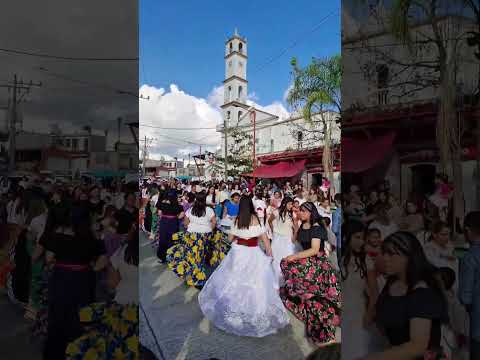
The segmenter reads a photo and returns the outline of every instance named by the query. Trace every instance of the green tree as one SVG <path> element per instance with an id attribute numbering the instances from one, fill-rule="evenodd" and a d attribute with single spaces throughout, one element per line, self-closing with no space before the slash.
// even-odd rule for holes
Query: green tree
<path id="1" fill-rule="evenodd" d="M 341 55 L 336 55 L 329 58 L 323 59 L 312 59 L 311 63 L 304 67 L 300 67 L 296 58 L 291 60 L 293 78 L 293 85 L 288 94 L 287 101 L 289 105 L 302 114 L 304 118 L 310 126 L 312 138 L 316 141 L 322 141 L 323 149 L 322 162 L 326 176 L 333 185 L 332 129 L 338 119 L 332 116 L 332 110 L 340 114 L 341 108 L 341 96 L 340 92 L 342 76 Z M 319 127 L 315 126 L 315 122 L 319 122 Z"/>
<path id="2" fill-rule="evenodd" d="M 464 51 L 468 34 L 468 30 L 459 26 L 460 17 L 468 14 L 469 1 L 465 0 L 446 1 L 442 0 L 393 0 L 392 4 L 386 10 L 386 22 L 380 21 L 393 36 L 403 44 L 408 53 L 406 58 L 404 53 L 370 47 L 366 44 L 365 49 L 375 55 L 374 66 L 380 60 L 396 70 L 390 75 L 388 88 L 399 97 L 408 96 L 428 88 L 435 91 L 439 107 L 436 125 L 436 141 L 440 157 L 440 165 L 443 171 L 452 175 L 455 184 L 454 193 L 454 217 L 463 218 L 462 155 L 462 139 L 465 130 L 458 107 L 463 103 L 463 93 L 459 88 L 457 79 L 462 51 Z M 419 24 L 423 24 L 421 29 L 417 29 Z"/>
<path id="3" fill-rule="evenodd" d="M 243 128 L 238 126 L 233 126 L 227 129 L 228 137 L 228 146 L 227 150 L 228 162 L 228 176 L 236 177 L 244 173 L 251 173 L 253 169 L 253 158 L 252 154 L 253 136 Z M 224 156 L 216 156 L 212 164 L 210 164 L 208 170 L 217 175 L 225 172 L 225 160 Z"/>

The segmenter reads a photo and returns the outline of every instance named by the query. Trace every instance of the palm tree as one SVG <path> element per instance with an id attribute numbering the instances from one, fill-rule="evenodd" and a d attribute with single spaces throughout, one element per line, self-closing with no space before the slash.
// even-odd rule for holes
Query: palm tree
<path id="1" fill-rule="evenodd" d="M 302 113 L 305 120 L 311 124 L 317 115 L 320 119 L 323 135 L 323 146 L 322 163 L 325 175 L 333 185 L 333 170 L 332 143 L 332 128 L 336 119 L 332 118 L 330 111 L 335 111 L 340 113 L 340 93 L 342 73 L 341 60 L 341 55 L 336 55 L 326 59 L 313 59 L 311 63 L 304 68 L 299 67 L 298 63 L 296 58 L 292 59 L 291 64 L 293 68 L 292 72 L 294 77 L 293 85 L 288 94 L 287 101 L 295 110 Z"/>

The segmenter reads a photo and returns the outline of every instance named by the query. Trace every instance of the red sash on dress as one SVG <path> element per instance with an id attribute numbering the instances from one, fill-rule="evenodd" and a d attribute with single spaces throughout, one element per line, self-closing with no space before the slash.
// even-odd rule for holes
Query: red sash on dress
<path id="1" fill-rule="evenodd" d="M 254 247 L 258 246 L 258 237 L 254 237 L 249 239 L 238 238 L 237 236 L 236 240 L 238 245 L 241 245 L 249 247 Z"/>

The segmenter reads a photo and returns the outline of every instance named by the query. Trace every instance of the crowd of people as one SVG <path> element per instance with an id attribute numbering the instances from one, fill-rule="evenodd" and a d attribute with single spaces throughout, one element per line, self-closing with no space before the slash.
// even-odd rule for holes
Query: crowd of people
<path id="1" fill-rule="evenodd" d="M 454 232 L 449 210 L 449 199 L 452 189 L 445 176 L 437 175 L 436 180 L 436 191 L 421 198 L 411 198 L 402 204 L 390 190 L 388 184 L 383 183 L 367 192 L 361 192 L 359 186 L 352 185 L 345 191 L 346 195 L 343 201 L 344 216 L 343 231 L 343 252 L 340 262 L 343 295 L 342 326 L 349 330 L 342 333 L 342 359 L 350 360 L 365 359 L 451 359 L 454 353 L 456 359 L 480 359 L 478 344 L 479 337 L 480 279 L 480 255 L 479 251 L 480 229 L 480 211 L 475 211 L 466 215 L 463 227 Z M 468 249 L 465 255 L 460 253 L 462 249 L 456 249 L 454 242 L 461 230 Z"/>
<path id="2" fill-rule="evenodd" d="M 37 177 L 11 183 L 2 195 L 0 202 L 1 226 L 4 241 L 0 244 L 4 254 L 1 264 L 1 287 L 6 289 L 11 302 L 25 310 L 25 317 L 32 323 L 32 335 L 44 337 L 45 343 L 43 356 L 44 360 L 98 358 L 111 358 L 138 359 L 138 208 L 139 202 L 138 183 L 124 184 L 121 180 L 97 182 L 90 181 L 59 183 Z"/>
<path id="3" fill-rule="evenodd" d="M 207 319 L 220 329 L 241 336 L 262 337 L 275 333 L 289 324 L 288 310 L 305 323 L 307 339 L 319 346 L 335 342 L 340 321 L 341 299 L 339 265 L 342 221 L 340 193 L 332 198 L 325 183 L 308 189 L 301 183 L 259 181 L 255 184 L 249 180 L 192 182 L 173 179 L 157 180 L 151 179 L 142 183 L 142 229 L 148 234 L 160 262 L 164 264 L 188 285 L 199 289 L 198 300 L 200 308 Z"/>

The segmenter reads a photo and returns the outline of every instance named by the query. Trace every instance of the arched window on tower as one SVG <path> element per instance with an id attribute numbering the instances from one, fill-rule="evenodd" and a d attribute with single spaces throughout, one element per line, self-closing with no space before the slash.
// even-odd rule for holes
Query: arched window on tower
<path id="1" fill-rule="evenodd" d="M 230 120 L 231 114 L 231 112 L 229 111 L 227 111 L 227 115 L 226 116 L 227 120 Z"/>
<path id="2" fill-rule="evenodd" d="M 232 99 L 232 93 L 231 95 L 232 91 L 232 87 L 230 85 L 228 88 L 228 101 L 231 101 Z"/>
<path id="3" fill-rule="evenodd" d="M 243 53 L 243 44 L 241 41 L 239 44 L 239 52 L 242 53 Z"/>
<path id="4" fill-rule="evenodd" d="M 242 111 L 239 111 L 238 114 L 238 122 L 240 122 L 242 115 L 243 114 Z"/>
<path id="5" fill-rule="evenodd" d="M 231 41 L 229 44 L 229 50 L 231 53 L 233 49 L 233 45 Z"/>
<path id="6" fill-rule="evenodd" d="M 238 99 L 241 99 L 243 94 L 242 95 L 243 91 L 243 87 L 241 86 L 239 86 L 238 91 Z"/>

